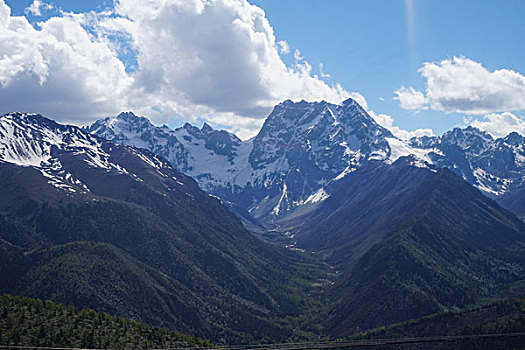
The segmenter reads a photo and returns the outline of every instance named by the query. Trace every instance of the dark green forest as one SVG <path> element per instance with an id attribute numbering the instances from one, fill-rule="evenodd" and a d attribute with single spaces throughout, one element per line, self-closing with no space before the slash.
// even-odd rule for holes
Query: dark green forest
<path id="1" fill-rule="evenodd" d="M 347 338 L 349 340 L 380 339 L 415 337 L 421 338 L 445 335 L 450 336 L 489 334 L 521 333 L 525 331 L 525 297 L 508 300 L 502 300 L 480 306 L 470 307 L 463 310 L 453 310 L 430 315 L 385 327 L 376 328 Z M 525 349 L 525 335 L 517 337 L 485 339 L 476 341 L 471 340 L 425 345 L 425 349 Z"/>
<path id="2" fill-rule="evenodd" d="M 0 299 L 0 344 L 18 346 L 43 346 L 89 348 L 122 349 L 162 348 L 209 347 L 210 343 L 199 338 L 185 335 L 171 330 L 145 325 L 123 317 L 111 316 L 105 313 L 100 313 L 88 308 L 80 310 L 72 306 L 66 306 L 49 301 L 8 295 L 2 295 Z"/>

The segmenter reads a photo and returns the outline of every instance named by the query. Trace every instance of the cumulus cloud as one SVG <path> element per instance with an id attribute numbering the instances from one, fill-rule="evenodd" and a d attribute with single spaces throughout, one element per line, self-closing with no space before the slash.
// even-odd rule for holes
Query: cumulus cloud
<path id="1" fill-rule="evenodd" d="M 40 23 L 36 29 L 24 17 L 12 16 L 4 0 L 0 0 L 0 112 L 23 110 L 43 113 L 63 121 L 77 120 L 85 123 L 96 117 L 130 109 L 151 117 L 158 122 L 165 122 L 168 117 L 189 120 L 206 119 L 210 122 L 247 135 L 255 133 L 273 106 L 284 99 L 301 100 L 323 100 L 338 103 L 352 95 L 339 85 L 330 85 L 312 73 L 311 65 L 297 52 L 295 64 L 287 66 L 279 56 L 291 48 L 283 41 L 277 43 L 273 30 L 263 10 L 243 0 L 117 0 L 111 13 L 63 14 Z M 36 14 L 46 3 L 35 0 L 28 10 Z"/>
<path id="2" fill-rule="evenodd" d="M 428 102 L 424 94 L 420 91 L 418 91 L 411 87 L 407 88 L 404 86 L 394 92 L 396 95 L 395 100 L 398 100 L 402 108 L 406 110 L 415 110 L 413 111 L 421 110 L 429 108 L 426 106 Z"/>
<path id="3" fill-rule="evenodd" d="M 301 52 L 297 49 L 295 49 L 294 54 L 294 59 L 296 62 L 300 62 L 300 61 L 304 60 L 304 58 L 301 54 Z"/>
<path id="4" fill-rule="evenodd" d="M 42 16 L 42 10 L 49 10 L 53 9 L 53 5 L 40 1 L 42 0 L 34 0 L 29 7 L 26 8 L 25 11 L 26 14 L 31 14 L 34 16 Z"/>
<path id="5" fill-rule="evenodd" d="M 493 137 L 498 138 L 507 136 L 510 132 L 517 132 L 525 136 L 525 118 L 517 116 L 509 112 L 505 112 L 503 113 L 494 113 L 486 115 L 483 120 L 475 119 L 469 122 L 470 125 L 486 131 L 490 133 Z"/>
<path id="6" fill-rule="evenodd" d="M 392 116 L 385 114 L 380 113 L 380 114 L 375 113 L 374 111 L 368 108 L 368 103 L 362 95 L 357 93 L 353 93 L 352 98 L 358 102 L 377 123 L 387 129 L 391 131 L 393 135 L 403 140 L 408 140 L 413 137 L 428 136 L 433 136 L 434 134 L 432 129 L 418 129 L 409 131 L 409 130 L 402 129 L 394 125 L 395 122 Z"/>
<path id="7" fill-rule="evenodd" d="M 426 80 L 426 88 L 424 93 L 411 88 L 401 88 L 395 92 L 402 108 L 413 110 L 429 107 L 434 110 L 442 111 L 446 113 L 456 112 L 474 115 L 502 112 L 515 111 L 525 109 L 525 77 L 519 73 L 508 69 L 502 69 L 490 71 L 477 62 L 464 57 L 455 57 L 437 62 L 427 62 L 418 70 Z"/>
<path id="8" fill-rule="evenodd" d="M 293 67 L 287 67 L 279 56 L 279 48 L 272 28 L 265 15 L 264 11 L 244 0 L 218 0 L 214 1 L 194 0 L 167 0 L 153 1 L 119 0 L 116 8 L 117 14 L 129 22 L 119 22 L 116 26 L 129 33 L 138 52 L 139 71 L 136 75 L 136 88 L 151 96 L 161 108 L 178 112 L 190 119 L 197 111 L 213 123 L 235 128 L 240 122 L 240 118 L 261 119 L 267 116 L 273 106 L 284 99 L 326 100 L 339 103 L 350 95 L 340 86 L 331 86 L 312 75 L 310 65 L 298 54 Z"/>
<path id="9" fill-rule="evenodd" d="M 321 78 L 329 78 L 331 77 L 330 74 L 324 72 L 324 65 L 325 64 L 321 63 L 319 65 L 319 71 Z"/>
<path id="10" fill-rule="evenodd" d="M 282 54 L 288 54 L 290 53 L 290 49 L 289 44 L 285 41 L 281 40 L 283 41 L 278 41 L 278 43 L 281 55 Z"/>
<path id="11" fill-rule="evenodd" d="M 41 28 L 37 30 L 22 16 L 11 16 L 10 8 L 1 0 L 0 2 L 0 112 L 23 111 L 44 113 L 63 121 L 74 122 L 83 122 L 92 120 L 105 113 L 114 113 L 122 108 L 120 102 L 123 94 L 131 83 L 131 79 L 126 74 L 124 65 L 106 45 L 92 40 L 90 36 L 79 24 L 67 17 L 54 17 L 41 24 Z"/>

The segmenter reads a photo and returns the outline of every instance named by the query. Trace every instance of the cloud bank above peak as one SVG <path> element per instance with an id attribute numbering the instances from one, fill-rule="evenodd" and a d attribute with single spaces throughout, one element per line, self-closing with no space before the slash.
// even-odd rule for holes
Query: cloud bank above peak
<path id="1" fill-rule="evenodd" d="M 80 24 L 68 17 L 54 17 L 40 24 L 37 30 L 24 16 L 12 16 L 10 8 L 0 0 L 0 99 L 1 113 L 21 110 L 48 114 L 64 121 L 81 122 L 84 118 L 122 107 L 119 99 L 130 87 L 133 79 L 127 76 L 124 65 L 115 56 L 113 51 L 104 43 L 93 41 L 90 35 Z"/>
<path id="2" fill-rule="evenodd" d="M 465 57 L 454 57 L 437 62 L 425 62 L 418 71 L 426 81 L 426 86 L 424 92 L 411 88 L 402 87 L 394 92 L 402 108 L 408 110 L 414 110 L 431 109 L 448 113 L 456 112 L 471 115 L 480 115 L 492 113 L 516 111 L 525 109 L 525 77 L 519 73 L 508 69 L 502 69 L 490 71 L 480 63 Z"/>
<path id="3" fill-rule="evenodd" d="M 43 113 L 60 121 L 83 124 L 105 115 L 110 115 L 130 109 L 149 116 L 157 123 L 163 123 L 172 118 L 194 121 L 198 118 L 229 129 L 245 137 L 253 135 L 274 105 L 285 99 L 300 100 L 323 100 L 338 103 L 353 95 L 337 84 L 331 85 L 313 73 L 310 64 L 300 55 L 288 67 L 280 57 L 292 51 L 285 41 L 277 42 L 274 32 L 263 10 L 245 0 L 118 0 L 111 11 L 76 14 L 57 12 L 55 16 L 35 25 L 23 16 L 13 16 L 8 5 L 0 0 L 0 107 L 2 113 L 20 110 Z M 26 11 L 35 14 L 46 4 L 36 0 Z"/>
<path id="4" fill-rule="evenodd" d="M 459 113 L 470 115 L 470 118 L 465 118 L 465 123 L 486 131 L 496 137 L 504 137 L 514 131 L 525 135 L 525 119 L 511 112 L 525 110 L 525 76 L 517 72 L 507 69 L 502 69 L 491 71 L 487 69 L 480 63 L 465 57 L 454 57 L 437 62 L 426 62 L 418 71 L 426 82 L 425 91 L 420 91 L 413 88 L 403 86 L 394 92 L 397 101 L 402 109 L 417 112 L 429 109 L 446 113 Z"/>
<path id="5" fill-rule="evenodd" d="M 466 120 L 466 124 L 473 126 L 490 133 L 493 137 L 498 138 L 504 137 L 513 132 L 517 132 L 525 136 L 525 119 L 509 112 L 505 112 L 503 113 L 492 113 L 485 116 L 481 119 Z"/>

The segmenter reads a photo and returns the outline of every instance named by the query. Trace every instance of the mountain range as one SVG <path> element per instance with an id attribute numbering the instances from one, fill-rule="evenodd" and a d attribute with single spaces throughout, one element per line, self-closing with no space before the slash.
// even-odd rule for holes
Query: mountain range
<path id="1" fill-rule="evenodd" d="M 276 106 L 254 138 L 244 141 L 230 133 L 204 125 L 200 128 L 188 124 L 176 129 L 154 126 L 149 120 L 129 112 L 100 120 L 85 128 L 63 125 L 36 114 L 11 113 L 0 117 L 0 276 L 4 282 L 0 292 L 44 298 L 119 315 L 159 326 L 166 326 L 222 343 L 314 339 L 321 336 L 340 337 L 445 310 L 461 308 L 484 300 L 522 294 L 525 271 L 525 234 L 523 188 L 525 173 L 525 138 L 515 132 L 497 140 L 477 128 L 457 128 L 440 136 L 402 140 L 380 125 L 351 98 L 338 106 L 326 102 L 286 101 Z"/>
<path id="2" fill-rule="evenodd" d="M 174 130 L 165 127 L 156 127 L 144 117 L 138 117 L 130 112 L 97 121 L 85 129 L 91 133 L 119 143 L 147 149 L 169 160 L 175 168 L 196 179 L 202 189 L 221 198 L 224 203 L 230 203 L 243 218 L 248 216 L 269 227 L 301 207 L 309 207 L 331 195 L 326 192 L 327 185 L 374 161 L 382 161 L 390 164 L 403 156 L 413 155 L 430 164 L 448 168 L 491 198 L 499 200 L 519 216 L 525 216 L 525 205 L 517 193 L 522 190 L 525 179 L 525 137 L 515 132 L 504 138 L 494 139 L 490 134 L 472 127 L 456 128 L 440 136 L 426 136 L 403 140 L 396 137 L 388 130 L 381 126 L 354 100 L 350 99 L 339 105 L 323 102 L 293 102 L 288 100 L 276 106 L 256 136 L 244 142 L 229 132 L 215 130 L 205 123 L 200 129 L 189 124 Z"/>
<path id="3" fill-rule="evenodd" d="M 128 113 L 98 121 L 88 128 L 89 132 L 126 144 L 145 147 L 167 157 L 175 166 L 195 177 L 202 188 L 218 197 L 244 219 L 247 227 L 257 232 L 253 222 L 278 235 L 286 234 L 292 247 L 317 253 L 341 274 L 331 296 L 338 305 L 324 323 L 326 331 L 338 336 L 348 335 L 356 327 L 368 328 L 401 321 L 446 309 L 462 307 L 482 298 L 493 297 L 506 287 L 523 279 L 525 227 L 522 221 L 502 208 L 495 201 L 519 216 L 524 216 L 523 183 L 525 176 L 525 138 L 515 132 L 498 139 L 474 127 L 456 128 L 439 136 L 401 140 L 381 126 L 355 101 L 349 100 L 339 105 L 322 102 L 315 103 L 286 101 L 276 106 L 255 138 L 243 141 L 225 131 L 216 131 L 206 124 L 200 129 L 188 124 L 174 130 L 154 126 L 146 119 Z M 164 129 L 164 139 L 154 136 Z M 214 164 L 202 171 L 202 164 Z M 163 144 L 159 149 L 150 144 Z"/>

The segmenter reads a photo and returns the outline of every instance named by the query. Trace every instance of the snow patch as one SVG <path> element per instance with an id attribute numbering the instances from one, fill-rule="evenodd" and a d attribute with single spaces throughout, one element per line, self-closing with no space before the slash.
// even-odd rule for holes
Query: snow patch
<path id="1" fill-rule="evenodd" d="M 502 179 L 498 177 L 488 173 L 480 168 L 474 170 L 473 174 L 477 180 L 477 184 L 474 185 L 480 190 L 487 193 L 492 195 L 499 196 L 505 193 L 510 182 L 506 179 Z"/>
<path id="2" fill-rule="evenodd" d="M 389 145 L 391 151 L 389 159 L 388 159 L 391 164 L 401 157 L 408 156 L 412 155 L 423 160 L 428 163 L 432 164 L 431 160 L 428 156 L 429 150 L 425 149 L 420 149 L 411 147 L 400 139 L 387 137 L 385 138 Z"/>
<path id="3" fill-rule="evenodd" d="M 330 195 L 326 193 L 326 191 L 322 188 L 319 189 L 319 190 L 307 198 L 305 202 L 304 201 L 305 204 L 310 203 L 316 203 L 321 202 L 325 200 L 330 197 Z"/>
<path id="4" fill-rule="evenodd" d="M 284 183 L 279 201 L 272 211 L 272 214 L 276 216 L 278 216 L 280 212 L 283 201 L 288 200 L 287 187 L 286 183 Z"/>

